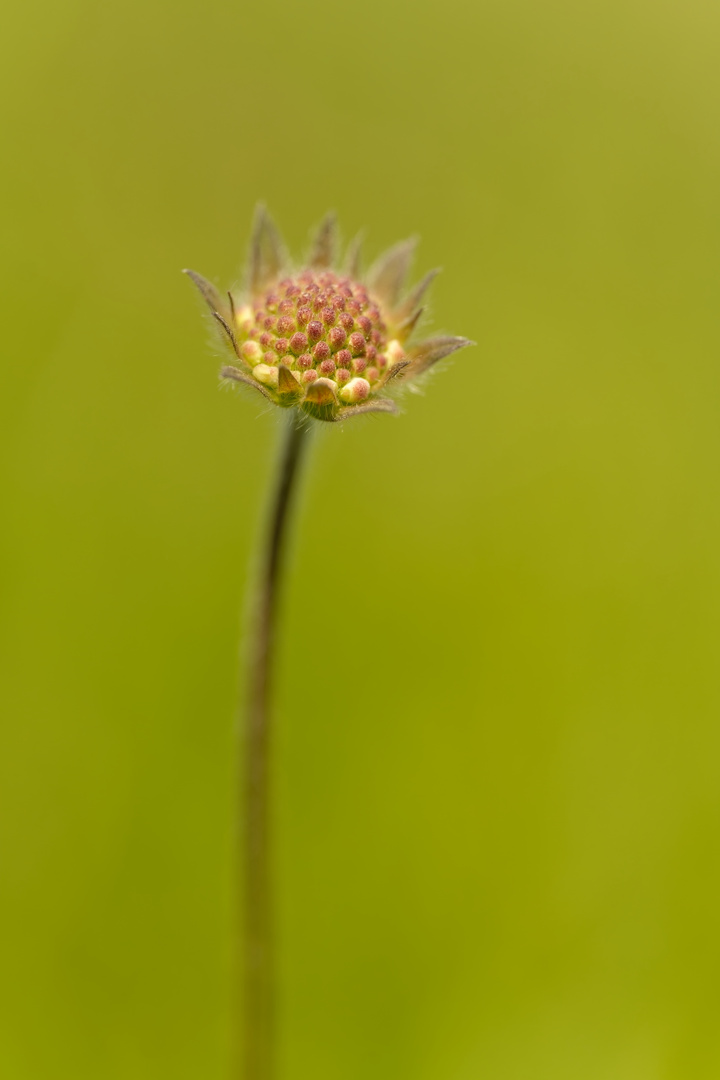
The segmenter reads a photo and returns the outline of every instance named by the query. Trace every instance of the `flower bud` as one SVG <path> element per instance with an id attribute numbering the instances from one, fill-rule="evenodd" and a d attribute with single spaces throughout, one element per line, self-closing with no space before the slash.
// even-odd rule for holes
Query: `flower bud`
<path id="1" fill-rule="evenodd" d="M 308 338 L 303 332 L 297 332 L 290 338 L 290 349 L 295 355 L 299 356 L 306 350 L 308 343 Z"/>
<path id="2" fill-rule="evenodd" d="M 253 370 L 253 376 L 261 383 L 267 386 L 273 387 L 277 387 L 278 383 L 278 370 L 277 366 L 272 366 L 262 363 L 256 366 Z"/>
<path id="3" fill-rule="evenodd" d="M 248 332 L 253 323 L 253 319 L 254 317 L 252 309 L 249 305 L 243 305 L 236 310 L 235 316 L 237 328 Z"/>
<path id="4" fill-rule="evenodd" d="M 370 392 L 370 384 L 366 379 L 357 377 L 352 379 L 344 386 L 340 389 L 339 394 L 342 400 L 352 404 L 366 400 Z"/>
<path id="5" fill-rule="evenodd" d="M 328 335 L 328 339 L 331 349 L 335 350 L 342 349 L 347 339 L 346 331 L 340 326 L 335 326 L 330 331 Z"/>
<path id="6" fill-rule="evenodd" d="M 366 345 L 364 337 L 362 333 L 358 331 L 351 334 L 349 339 L 349 343 L 353 356 L 356 356 L 364 354 Z"/>
<path id="7" fill-rule="evenodd" d="M 398 244 L 376 263 L 365 282 L 359 281 L 360 266 L 357 247 L 351 248 L 346 261 L 346 273 L 332 269 L 337 246 L 332 219 L 326 217 L 314 243 L 307 268 L 291 272 L 281 240 L 266 214 L 260 212 L 256 221 L 246 296 L 237 300 L 233 293 L 224 295 L 212 283 L 192 271 L 187 271 L 222 331 L 224 344 L 233 356 L 233 363 L 222 368 L 223 377 L 256 387 L 266 399 L 284 408 L 297 407 L 316 420 L 335 421 L 370 411 L 394 411 L 393 401 L 383 392 L 418 377 L 439 361 L 470 343 L 464 338 L 440 336 L 415 343 L 414 335 L 423 309 L 421 301 L 436 272 L 430 273 L 410 291 L 405 286 L 412 253 L 412 241 Z M 396 336 L 389 341 L 388 326 Z"/>
<path id="8" fill-rule="evenodd" d="M 391 340 L 386 347 L 386 353 L 391 364 L 403 359 L 405 355 L 404 351 L 399 341 L 395 340 Z"/>
<path id="9" fill-rule="evenodd" d="M 243 358 L 252 366 L 258 364 L 262 358 L 263 354 L 263 350 L 257 342 L 252 340 L 247 340 L 242 346 L 240 351 Z"/>

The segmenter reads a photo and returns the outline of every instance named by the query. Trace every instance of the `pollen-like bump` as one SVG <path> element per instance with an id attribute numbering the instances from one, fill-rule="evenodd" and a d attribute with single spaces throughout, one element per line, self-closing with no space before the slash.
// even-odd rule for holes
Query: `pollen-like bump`
<path id="1" fill-rule="evenodd" d="M 285 338 L 280 338 L 275 341 L 274 346 L 276 353 L 280 356 L 284 356 L 288 351 L 289 345 L 289 341 Z"/>
<path id="2" fill-rule="evenodd" d="M 290 340 L 290 348 L 293 353 L 298 356 L 306 350 L 308 343 L 308 338 L 303 332 L 296 332 Z"/>
<path id="3" fill-rule="evenodd" d="M 354 320 L 351 314 L 347 312 L 343 312 L 338 316 L 338 320 L 346 332 L 351 332 L 354 327 Z"/>
<path id="4" fill-rule="evenodd" d="M 338 368 L 336 372 L 336 380 L 340 386 L 344 384 L 351 378 L 351 373 L 348 369 L 343 367 L 344 368 Z"/>
<path id="5" fill-rule="evenodd" d="M 311 341 L 319 341 L 323 335 L 324 329 L 322 323 L 316 320 L 314 320 L 308 323 L 307 330 L 308 336 Z"/>
<path id="6" fill-rule="evenodd" d="M 346 331 L 340 326 L 335 326 L 329 331 L 328 340 L 331 347 L 335 351 L 343 347 L 347 339 Z"/>
<path id="7" fill-rule="evenodd" d="M 357 320 L 359 328 L 362 331 L 366 338 L 368 338 L 372 332 L 373 327 L 370 319 L 365 315 L 360 315 Z"/>
<path id="8" fill-rule="evenodd" d="M 352 355 L 349 350 L 345 349 L 338 352 L 335 357 L 336 364 L 340 367 L 350 367 L 352 360 Z"/>
<path id="9" fill-rule="evenodd" d="M 326 341 L 320 341 L 314 346 L 313 355 L 317 362 L 321 362 L 327 360 L 330 355 L 330 348 Z"/>
<path id="10" fill-rule="evenodd" d="M 305 371 L 302 376 L 303 382 L 306 383 L 310 383 L 314 381 L 318 378 L 317 372 L 313 369 Z"/>
<path id="11" fill-rule="evenodd" d="M 253 370 L 253 375 L 256 380 L 268 386 L 277 387 L 278 383 L 278 370 L 277 366 L 264 364 L 258 364 Z"/>
<path id="12" fill-rule="evenodd" d="M 276 330 L 279 335 L 283 337 L 290 336 L 295 330 L 295 321 L 289 315 L 284 315 L 279 318 L 277 322 Z"/>
<path id="13" fill-rule="evenodd" d="M 368 396 L 370 392 L 370 384 L 365 378 L 353 378 L 339 390 L 339 395 L 343 401 L 354 403 L 365 400 Z"/>
<path id="14" fill-rule="evenodd" d="M 256 341 L 248 340 L 241 347 L 241 354 L 246 361 L 253 366 L 261 361 L 263 352 L 260 346 Z"/>
<path id="15" fill-rule="evenodd" d="M 335 370 L 335 362 L 330 358 L 324 360 L 320 363 L 319 368 L 323 375 L 327 375 L 328 376 L 332 375 Z"/>
<path id="16" fill-rule="evenodd" d="M 365 350 L 365 340 L 363 334 L 358 331 L 351 334 L 349 340 L 350 347 L 352 352 L 355 356 L 363 354 Z"/>

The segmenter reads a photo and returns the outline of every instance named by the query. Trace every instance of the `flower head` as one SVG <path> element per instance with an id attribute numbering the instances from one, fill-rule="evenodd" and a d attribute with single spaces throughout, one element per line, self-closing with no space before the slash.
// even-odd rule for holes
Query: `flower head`
<path id="1" fill-rule="evenodd" d="M 372 411 L 395 412 L 396 406 L 390 395 L 400 381 L 414 380 L 437 362 L 471 342 L 462 337 L 442 336 L 414 342 L 413 335 L 423 311 L 423 298 L 437 271 L 431 271 L 409 291 L 403 291 L 414 249 L 413 241 L 402 242 L 389 250 L 364 278 L 359 272 L 359 243 L 351 246 L 342 269 L 336 263 L 336 223 L 332 214 L 324 220 L 314 240 L 305 267 L 293 269 L 277 230 L 262 207 L 256 215 L 244 296 L 223 298 L 212 284 L 193 271 L 186 270 L 206 301 L 220 331 L 224 346 L 233 352 L 233 363 L 222 367 L 221 376 L 253 387 L 267 399 L 284 408 L 298 408 L 316 420 L 337 421 Z"/>

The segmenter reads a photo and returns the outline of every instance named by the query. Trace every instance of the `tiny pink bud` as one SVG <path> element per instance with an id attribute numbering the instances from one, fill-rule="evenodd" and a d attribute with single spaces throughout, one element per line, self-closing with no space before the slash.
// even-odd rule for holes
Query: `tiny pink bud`
<path id="1" fill-rule="evenodd" d="M 283 337 L 289 336 L 295 331 L 295 324 L 294 319 L 287 315 L 283 315 L 278 320 L 276 329 L 278 334 Z"/>
<path id="2" fill-rule="evenodd" d="M 330 346 L 324 341 L 319 341 L 316 345 L 313 351 L 313 356 L 317 362 L 321 362 L 329 358 L 330 354 Z"/>
<path id="3" fill-rule="evenodd" d="M 384 369 L 387 365 L 388 361 L 386 356 L 383 354 L 379 354 L 376 361 L 377 365 L 380 369 Z"/>
<path id="4" fill-rule="evenodd" d="M 323 335 L 323 327 L 321 322 L 314 320 L 308 323 L 307 330 L 310 341 L 318 341 Z"/>
<path id="5" fill-rule="evenodd" d="M 346 368 L 339 368 L 336 372 L 336 379 L 338 384 L 342 385 L 346 383 L 351 377 L 351 372 Z"/>
<path id="6" fill-rule="evenodd" d="M 290 348 L 294 354 L 299 355 L 303 353 L 307 347 L 308 343 L 308 338 L 303 332 L 297 332 L 290 338 Z"/>
<path id="7" fill-rule="evenodd" d="M 352 403 L 360 402 L 366 399 L 370 392 L 370 386 L 366 379 L 362 378 L 353 378 L 344 386 L 340 389 L 339 394 L 343 400 Z"/>
<path id="8" fill-rule="evenodd" d="M 331 326 L 334 324 L 336 315 L 334 308 L 330 307 L 325 307 L 322 311 L 322 320 L 326 326 Z"/>
<path id="9" fill-rule="evenodd" d="M 294 312 L 295 305 L 292 299 L 285 298 L 281 301 L 278 309 L 281 316 L 285 315 L 289 315 Z M 286 291 L 286 297 L 290 294 Z"/>
<path id="10" fill-rule="evenodd" d="M 317 373 L 313 368 L 304 372 L 302 378 L 304 383 L 310 383 L 316 380 L 318 377 Z"/>
<path id="11" fill-rule="evenodd" d="M 339 367 L 350 367 L 352 360 L 352 356 L 349 350 L 345 349 L 337 353 L 335 358 L 336 362 Z"/>
<path id="12" fill-rule="evenodd" d="M 354 325 L 354 321 L 353 316 L 346 312 L 342 312 L 338 317 L 338 319 L 343 328 L 348 332 L 352 331 Z"/>
<path id="13" fill-rule="evenodd" d="M 350 335 L 349 342 L 353 355 L 360 355 L 364 353 L 365 349 L 365 340 L 362 333 L 357 331 Z"/>
<path id="14" fill-rule="evenodd" d="M 311 308 L 305 305 L 298 308 L 297 317 L 298 325 L 306 327 L 311 318 L 312 314 Z"/>
<path id="15" fill-rule="evenodd" d="M 297 364 L 302 368 L 311 368 L 313 364 L 313 359 L 311 355 L 306 353 L 298 357 Z"/>
<path id="16" fill-rule="evenodd" d="M 273 336 L 270 332 L 266 331 L 259 336 L 259 341 L 263 348 L 267 348 L 271 344 L 273 340 Z"/>
<path id="17" fill-rule="evenodd" d="M 345 344 L 347 337 L 345 330 L 340 326 L 335 326 L 329 331 L 328 338 L 331 348 L 334 350 L 338 350 Z"/>
<path id="18" fill-rule="evenodd" d="M 370 319 L 365 315 L 360 315 L 357 321 L 360 328 L 366 338 L 370 336 L 373 328 Z"/>
<path id="19" fill-rule="evenodd" d="M 265 363 L 272 366 L 276 358 L 274 352 L 269 350 L 264 353 L 264 359 Z"/>
<path id="20" fill-rule="evenodd" d="M 379 374 L 379 370 L 375 367 L 370 367 L 366 369 L 365 375 L 366 379 L 371 383 L 377 381 Z"/>
<path id="21" fill-rule="evenodd" d="M 355 372 L 359 374 L 365 371 L 367 364 L 366 358 L 361 357 L 357 357 L 352 362 L 352 368 Z"/>
<path id="22" fill-rule="evenodd" d="M 372 363 L 375 359 L 377 355 L 377 348 L 373 345 L 368 345 L 366 348 L 366 356 L 369 363 Z"/>
<path id="23" fill-rule="evenodd" d="M 274 328 L 276 320 L 273 315 L 268 315 L 264 317 L 263 322 L 264 327 L 266 330 L 270 330 Z"/>
<path id="24" fill-rule="evenodd" d="M 329 358 L 324 360 L 320 363 L 319 368 L 323 375 L 331 375 L 335 370 L 335 363 L 333 359 Z"/>
<path id="25" fill-rule="evenodd" d="M 274 346 L 276 353 L 280 356 L 284 356 L 288 352 L 289 344 L 288 340 L 285 338 L 280 338 L 275 341 Z"/>

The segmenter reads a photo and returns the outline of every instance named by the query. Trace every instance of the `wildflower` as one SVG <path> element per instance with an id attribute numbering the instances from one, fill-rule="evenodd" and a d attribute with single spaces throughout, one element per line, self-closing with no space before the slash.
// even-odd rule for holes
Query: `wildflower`
<path id="1" fill-rule="evenodd" d="M 414 249 L 414 241 L 400 242 L 380 258 L 364 280 L 359 271 L 359 243 L 352 244 L 342 269 L 336 265 L 337 235 L 334 215 L 326 216 L 313 241 L 306 266 L 294 270 L 275 226 L 262 207 L 255 218 L 245 292 L 240 300 L 229 291 L 225 299 L 212 284 L 193 271 L 186 271 L 207 303 L 220 330 L 224 344 L 234 355 L 234 363 L 223 366 L 221 376 L 252 387 L 268 400 L 284 408 L 295 408 L 320 421 L 339 421 L 368 412 L 397 412 L 391 393 L 402 382 L 416 380 L 440 360 L 472 342 L 462 337 L 440 336 L 416 342 L 412 340 L 423 311 L 423 298 L 438 271 L 432 270 L 408 292 L 403 292 Z"/>

